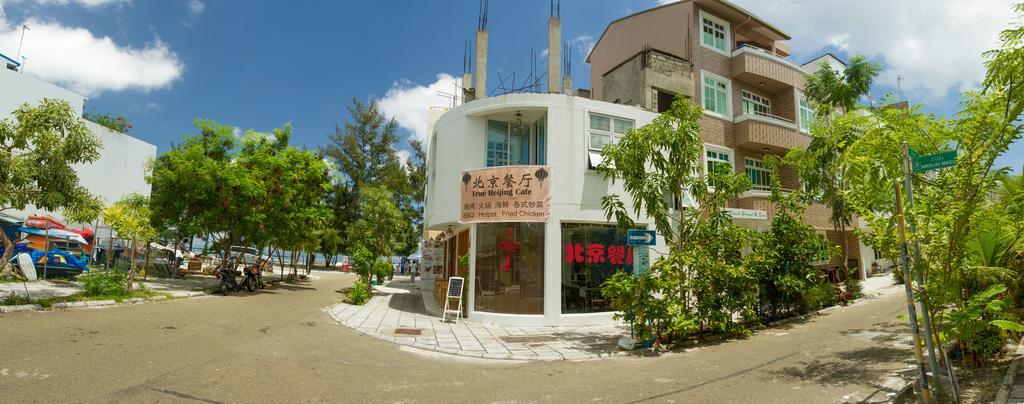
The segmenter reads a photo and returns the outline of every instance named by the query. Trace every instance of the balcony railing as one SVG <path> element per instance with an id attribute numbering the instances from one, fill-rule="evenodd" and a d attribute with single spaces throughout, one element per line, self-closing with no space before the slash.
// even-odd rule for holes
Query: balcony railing
<path id="1" fill-rule="evenodd" d="M 732 57 L 748 51 L 786 65 L 800 72 L 806 72 L 803 68 L 769 50 L 750 44 L 740 44 L 733 50 Z"/>

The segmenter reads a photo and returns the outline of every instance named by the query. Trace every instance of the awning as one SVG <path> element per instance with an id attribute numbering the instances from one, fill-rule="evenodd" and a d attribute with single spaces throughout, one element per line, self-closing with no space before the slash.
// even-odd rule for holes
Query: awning
<path id="1" fill-rule="evenodd" d="M 62 239 L 76 242 L 80 244 L 88 245 L 88 242 L 80 235 L 71 231 L 60 229 L 48 229 L 50 230 L 21 227 L 17 230 L 22 233 L 33 235 L 48 237 L 54 239 Z"/>

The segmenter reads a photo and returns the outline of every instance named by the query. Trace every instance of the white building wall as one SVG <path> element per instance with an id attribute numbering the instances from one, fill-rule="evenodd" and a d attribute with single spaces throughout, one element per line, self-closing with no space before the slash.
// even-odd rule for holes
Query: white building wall
<path id="1" fill-rule="evenodd" d="M 562 223 L 608 223 L 601 205 L 601 197 L 613 193 L 619 194 L 628 207 L 632 202 L 619 183 L 613 185 L 599 174 L 588 169 L 588 121 L 590 112 L 634 120 L 635 128 L 651 122 L 658 115 L 639 108 L 559 94 L 510 94 L 473 101 L 451 109 L 438 119 L 431 134 L 433 144 L 428 152 L 428 180 L 424 214 L 425 228 L 429 230 L 443 230 L 450 225 L 458 231 L 467 226 L 458 224 L 460 213 L 460 179 L 463 171 L 486 167 L 486 122 L 489 116 L 521 112 L 528 113 L 547 111 L 546 146 L 551 185 L 550 220 L 545 224 L 544 270 L 544 315 L 514 315 L 474 311 L 474 294 L 469 292 L 467 300 L 469 316 L 476 322 L 499 324 L 538 325 L 574 325 L 612 323 L 612 313 L 561 314 L 561 227 Z M 475 290 L 475 226 L 470 225 L 471 231 L 469 291 Z M 659 236 L 657 248 L 651 250 L 652 262 L 658 255 L 656 251 L 667 251 L 663 237 Z M 638 225 L 649 223 L 649 217 L 637 218 Z"/>
<path id="2" fill-rule="evenodd" d="M 102 142 L 102 149 L 99 159 L 89 164 L 81 164 L 73 167 L 79 176 L 80 183 L 108 204 L 112 204 L 128 194 L 135 192 L 148 196 L 152 187 L 145 181 L 145 169 L 147 161 L 156 158 L 156 146 L 125 134 L 113 131 L 87 120 L 86 125 Z M 60 99 L 68 102 L 75 113 L 81 115 L 83 111 L 85 97 L 33 77 L 4 69 L 0 69 L 0 119 L 12 119 L 11 113 L 25 103 L 36 105 L 44 98 Z M 30 206 L 23 211 L 7 211 L 6 213 L 21 217 L 36 213 L 50 214 L 63 220 L 61 212 L 44 212 Z"/>

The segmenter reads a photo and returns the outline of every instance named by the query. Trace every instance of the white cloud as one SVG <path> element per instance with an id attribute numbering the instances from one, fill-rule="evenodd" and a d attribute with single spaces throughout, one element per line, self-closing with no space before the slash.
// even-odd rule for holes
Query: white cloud
<path id="1" fill-rule="evenodd" d="M 442 107 L 451 105 L 451 97 L 440 94 L 452 94 L 457 92 L 457 86 L 461 80 L 446 73 L 439 73 L 433 83 L 426 85 L 419 85 L 406 80 L 401 80 L 394 83 L 383 98 L 379 100 L 379 105 L 386 117 L 394 117 L 399 126 L 412 132 L 414 138 L 421 140 L 427 140 L 427 118 L 430 107 Z"/>
<path id="2" fill-rule="evenodd" d="M 199 0 L 190 0 L 187 6 L 189 14 L 187 18 L 183 23 L 186 27 L 190 27 L 197 22 L 199 17 L 205 10 L 206 5 L 203 1 Z"/>
<path id="3" fill-rule="evenodd" d="M 852 54 L 861 54 L 886 65 L 879 79 L 880 84 L 895 86 L 898 75 L 904 78 L 902 85 L 904 93 L 934 101 L 944 99 L 951 90 L 959 91 L 977 86 L 984 75 L 981 53 L 997 46 L 998 33 L 1007 27 L 1013 15 L 1008 0 L 977 0 L 968 2 L 953 0 L 863 0 L 859 1 L 819 0 L 781 0 L 770 2 L 751 0 L 735 0 L 739 4 L 788 33 L 794 38 L 790 43 L 796 56 L 802 62 L 829 45 Z"/>
<path id="4" fill-rule="evenodd" d="M 158 111 L 162 109 L 160 105 L 158 103 L 151 101 L 145 103 L 145 109 Z"/>
<path id="5" fill-rule="evenodd" d="M 584 56 L 589 55 L 596 43 L 596 38 L 592 35 L 584 34 L 576 37 L 569 41 L 572 49 L 577 50 Z"/>
<path id="6" fill-rule="evenodd" d="M 397 149 L 396 154 L 399 159 L 402 166 L 404 167 L 411 156 L 411 153 L 407 150 L 402 149 L 404 150 L 398 150 Z"/>
<path id="7" fill-rule="evenodd" d="M 22 25 L 28 25 L 30 30 L 25 34 L 22 55 L 26 57 L 25 72 L 50 82 L 59 83 L 87 96 L 94 96 L 106 91 L 140 90 L 145 91 L 167 87 L 181 76 L 184 68 L 183 63 L 173 51 L 158 38 L 143 47 L 118 45 L 109 36 L 98 37 L 85 28 L 64 26 L 57 22 L 40 20 L 33 18 L 15 24 L 5 18 L 0 3 L 0 49 L 13 53 L 18 49 Z M 77 0 L 82 4 L 103 4 L 98 0 Z"/>

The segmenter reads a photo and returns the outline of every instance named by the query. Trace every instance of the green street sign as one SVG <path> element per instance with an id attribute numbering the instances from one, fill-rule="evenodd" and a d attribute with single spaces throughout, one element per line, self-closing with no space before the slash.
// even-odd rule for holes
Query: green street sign
<path id="1" fill-rule="evenodd" d="M 925 172 L 948 167 L 955 165 L 957 154 L 955 150 L 950 151 L 923 156 L 916 157 L 912 157 L 912 168 L 915 173 Z"/>

